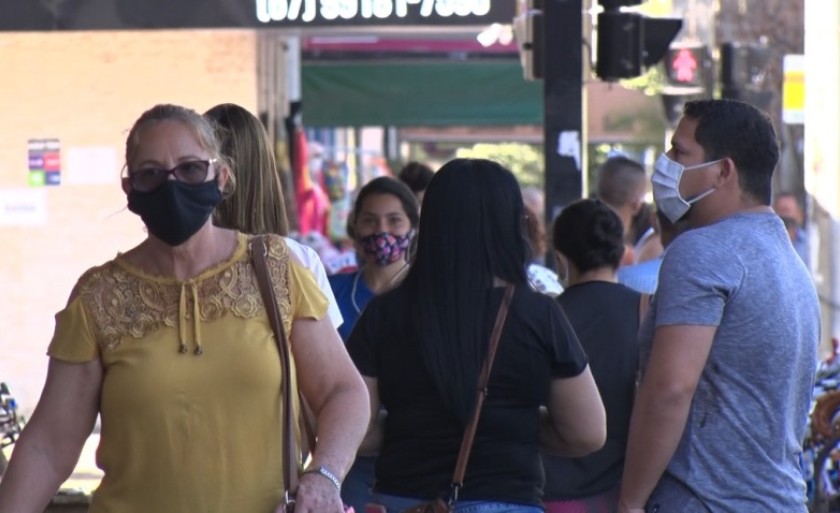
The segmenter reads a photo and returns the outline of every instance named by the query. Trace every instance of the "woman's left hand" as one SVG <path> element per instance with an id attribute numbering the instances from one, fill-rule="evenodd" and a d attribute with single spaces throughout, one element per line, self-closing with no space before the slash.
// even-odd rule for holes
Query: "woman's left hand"
<path id="1" fill-rule="evenodd" d="M 295 513 L 344 513 L 343 504 L 338 490 L 334 484 L 328 479 L 315 473 L 308 473 L 301 476 L 299 482 L 297 492 L 295 498 Z M 276 511 L 276 513 L 283 513 L 283 508 L 281 505 Z"/>

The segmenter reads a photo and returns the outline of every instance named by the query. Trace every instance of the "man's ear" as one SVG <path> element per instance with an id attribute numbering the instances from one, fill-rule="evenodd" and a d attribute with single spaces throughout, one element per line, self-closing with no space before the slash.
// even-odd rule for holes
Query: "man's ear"
<path id="1" fill-rule="evenodd" d="M 716 185 L 720 187 L 734 180 L 737 182 L 738 178 L 738 170 L 733 160 L 729 157 L 725 157 L 721 162 L 721 171 L 717 179 Z"/>
<path id="2" fill-rule="evenodd" d="M 121 187 L 125 194 L 129 194 L 131 190 L 131 186 L 130 181 L 128 177 L 122 177 L 121 180 Z"/>

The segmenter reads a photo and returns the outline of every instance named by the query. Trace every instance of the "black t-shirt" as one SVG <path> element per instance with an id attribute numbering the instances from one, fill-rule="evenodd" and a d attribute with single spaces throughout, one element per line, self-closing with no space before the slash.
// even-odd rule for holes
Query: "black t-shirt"
<path id="1" fill-rule="evenodd" d="M 523 286 L 516 289 L 502 333 L 490 378 L 489 391 L 484 404 L 459 498 L 465 500 L 484 500 L 539 505 L 543 478 L 538 448 L 538 407 L 546 403 L 551 379 L 577 376 L 587 366 L 587 358 L 558 303 Z M 373 299 L 363 312 L 348 340 L 348 351 L 363 376 L 377 378 L 380 399 L 387 412 L 384 441 L 377 461 L 375 488 L 377 492 L 425 500 L 448 495 L 464 427 L 444 405 L 424 363 L 418 339 L 409 327 L 407 303 L 403 289 L 398 289 Z M 486 318 L 494 322 L 503 292 L 502 288 L 492 289 Z M 487 326 L 488 341 L 492 326 Z"/>
<path id="2" fill-rule="evenodd" d="M 566 499 L 590 496 L 610 489 L 618 485 L 622 474 L 639 357 L 638 335 L 640 294 L 620 284 L 595 281 L 580 284 L 567 288 L 557 299 L 565 312 L 590 360 L 590 367 L 604 403 L 607 416 L 607 441 L 603 448 L 583 458 L 560 458 L 542 454 L 546 477 L 544 500 Z"/>

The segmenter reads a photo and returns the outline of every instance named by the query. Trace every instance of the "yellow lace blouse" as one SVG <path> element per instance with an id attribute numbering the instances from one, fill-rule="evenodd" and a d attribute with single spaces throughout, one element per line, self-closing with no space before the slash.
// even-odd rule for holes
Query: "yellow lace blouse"
<path id="1" fill-rule="evenodd" d="M 282 430 L 279 410 L 281 369 L 275 340 L 259 293 L 248 250 L 248 235 L 238 234 L 238 247 L 228 260 L 187 281 L 147 275 L 119 257 L 84 274 L 77 285 L 77 295 L 56 318 L 56 330 L 48 352 L 51 357 L 68 362 L 85 362 L 99 357 L 104 369 L 100 403 L 101 437 L 96 459 L 105 476 L 93 497 L 91 513 L 156 512 L 272 513 L 282 497 Z M 288 333 L 295 318 L 322 318 L 328 303 L 309 272 L 291 258 L 281 237 L 268 238 L 270 272 Z"/>

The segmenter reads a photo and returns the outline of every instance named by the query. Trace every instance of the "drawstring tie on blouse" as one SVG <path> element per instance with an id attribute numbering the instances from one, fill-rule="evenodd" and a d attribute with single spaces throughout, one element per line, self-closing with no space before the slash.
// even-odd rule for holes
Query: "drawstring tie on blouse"
<path id="1" fill-rule="evenodd" d="M 193 308 L 192 321 L 196 347 L 193 353 L 197 356 L 203 355 L 203 350 L 200 333 L 200 323 L 198 293 L 196 283 L 189 283 L 192 296 Z M 188 352 L 186 341 L 187 337 L 185 320 L 187 308 L 186 291 L 187 283 L 183 283 L 181 286 L 179 306 L 179 353 L 186 353 Z"/>

